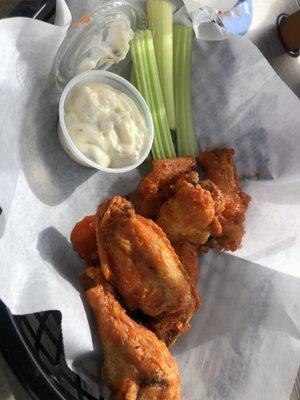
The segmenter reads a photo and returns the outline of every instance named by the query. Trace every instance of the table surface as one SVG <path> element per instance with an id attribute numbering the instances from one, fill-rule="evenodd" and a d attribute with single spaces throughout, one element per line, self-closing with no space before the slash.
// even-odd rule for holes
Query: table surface
<path id="1" fill-rule="evenodd" d="M 287 55 L 278 39 L 276 27 L 276 21 L 277 17 L 280 13 L 284 13 L 290 14 L 300 9 L 300 0 L 253 0 L 253 19 L 250 31 L 245 35 L 255 43 L 260 50 L 281 78 L 300 99 L 300 58 L 293 58 Z M 8 369 L 2 358 L 0 356 L 0 400 L 13 400 L 16 398 L 19 400 L 26 400 L 27 397 L 18 384 Z M 20 0 L 0 0 L 0 18 L 6 17 Z"/>
<path id="2" fill-rule="evenodd" d="M 253 0 L 253 10 L 254 8 L 253 19 L 250 30 L 246 35 L 260 50 L 281 78 L 300 99 L 300 57 L 294 58 L 287 55 L 282 46 L 279 40 L 276 25 L 277 16 L 282 13 L 292 14 L 300 9 L 300 0 Z"/>

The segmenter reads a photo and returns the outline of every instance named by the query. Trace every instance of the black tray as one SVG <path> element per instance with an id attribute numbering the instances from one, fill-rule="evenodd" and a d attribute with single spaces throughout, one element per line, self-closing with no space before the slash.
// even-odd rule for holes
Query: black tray
<path id="1" fill-rule="evenodd" d="M 3 355 L 7 363 L 23 387 L 33 399 L 44 400 L 96 400 L 89 392 L 86 383 L 81 378 L 69 369 L 66 363 L 64 353 L 61 326 L 61 313 L 58 311 L 50 311 L 19 316 L 12 315 L 4 304 L 0 300 L 0 347 Z"/>

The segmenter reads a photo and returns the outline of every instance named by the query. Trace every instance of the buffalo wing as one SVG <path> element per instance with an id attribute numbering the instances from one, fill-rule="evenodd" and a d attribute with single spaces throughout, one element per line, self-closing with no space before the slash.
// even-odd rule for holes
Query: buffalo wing
<path id="1" fill-rule="evenodd" d="M 225 201 L 224 209 L 219 218 L 222 229 L 222 235 L 212 235 L 209 241 L 209 246 L 222 250 L 229 250 L 234 251 L 241 247 L 242 238 L 245 232 L 244 225 L 245 216 L 251 197 L 241 190 L 235 167 L 232 161 L 234 153 L 234 149 L 215 149 L 205 151 L 199 155 L 199 161 L 200 165 L 204 171 L 207 179 L 213 182 L 221 191 L 224 197 Z"/>
<path id="2" fill-rule="evenodd" d="M 149 324 L 150 329 L 154 331 L 159 339 L 162 339 L 169 347 L 174 344 L 178 337 L 183 333 L 187 331 L 190 327 L 189 323 L 192 317 L 202 304 L 198 293 L 197 286 L 199 274 L 198 254 L 194 246 L 187 242 L 178 242 L 172 244 L 183 265 L 187 273 L 189 283 L 192 296 L 190 303 L 183 310 L 175 312 L 164 313 L 157 317 L 152 319 Z"/>
<path id="3" fill-rule="evenodd" d="M 188 241 L 193 244 L 202 245 L 206 243 L 210 235 L 220 235 L 222 231 L 218 218 L 219 213 L 223 210 L 222 205 L 215 201 L 211 192 L 202 187 L 201 182 L 196 184 L 191 183 L 183 179 L 179 179 L 176 183 L 174 196 L 165 202 L 160 209 L 156 223 L 164 230 L 171 241 Z M 220 202 L 223 196 L 220 194 Z"/>
<path id="4" fill-rule="evenodd" d="M 152 162 L 153 170 L 141 180 L 137 188 L 129 197 L 129 199 L 132 203 L 135 209 L 136 213 L 148 218 L 155 218 L 160 207 L 169 196 L 170 188 L 182 174 L 185 174 L 195 169 L 196 163 L 192 157 L 181 157 L 177 158 L 160 160 L 155 160 Z"/>
<path id="5" fill-rule="evenodd" d="M 118 196 L 99 206 L 97 214 L 96 229 L 101 268 L 105 277 L 121 295 L 129 309 L 141 309 L 146 315 L 156 316 L 164 312 L 175 312 L 184 309 L 190 304 L 192 295 L 187 274 L 174 249 L 163 231 L 151 220 L 136 214 L 131 203 L 123 198 Z"/>
<path id="6" fill-rule="evenodd" d="M 84 218 L 76 224 L 72 231 L 70 238 L 72 244 L 74 249 L 80 257 L 90 264 L 94 265 L 99 263 L 99 259 L 98 254 L 96 236 L 96 229 L 95 227 L 96 223 L 96 219 L 95 215 L 91 215 Z"/>
<path id="7" fill-rule="evenodd" d="M 114 296 L 113 290 L 109 284 L 105 281 L 99 268 L 90 267 L 86 269 L 83 279 L 83 285 L 85 289 L 87 302 L 93 310 L 97 325 L 100 338 L 104 353 L 104 375 L 106 383 L 112 392 L 109 400 L 180 400 L 180 381 L 178 369 L 175 360 L 163 342 L 158 339 L 153 333 L 143 326 L 133 321 L 117 301 Z"/>

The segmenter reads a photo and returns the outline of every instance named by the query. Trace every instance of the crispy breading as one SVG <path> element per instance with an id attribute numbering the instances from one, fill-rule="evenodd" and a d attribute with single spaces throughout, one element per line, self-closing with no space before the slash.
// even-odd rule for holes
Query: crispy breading
<path id="1" fill-rule="evenodd" d="M 87 216 L 77 223 L 73 229 L 71 234 L 70 239 L 74 249 L 80 257 L 88 263 L 93 264 L 98 264 L 99 262 L 97 245 L 96 236 L 96 229 L 95 231 L 96 220 L 95 215 Z"/>
<path id="2" fill-rule="evenodd" d="M 221 214 L 219 221 L 222 227 L 222 234 L 216 237 L 213 234 L 209 241 L 209 246 L 222 250 L 229 250 L 234 251 L 241 247 L 242 238 L 245 232 L 244 225 L 245 216 L 251 197 L 241 190 L 235 166 L 232 160 L 234 153 L 234 149 L 216 149 L 204 151 L 199 157 L 199 162 L 205 173 L 207 179 L 213 182 L 221 191 L 225 199 L 225 205 L 224 210 Z"/>
<path id="3" fill-rule="evenodd" d="M 160 208 L 156 223 L 164 230 L 171 241 L 188 241 L 194 244 L 201 245 L 206 243 L 211 234 L 217 235 L 221 233 L 221 227 L 217 218 L 220 206 L 214 200 L 211 192 L 203 188 L 200 183 L 195 185 L 183 179 L 179 179 L 176 183 L 174 196 L 170 198 Z"/>
<path id="4" fill-rule="evenodd" d="M 194 158 L 190 157 L 178 157 L 178 158 L 158 160 L 152 161 L 153 170 L 141 180 L 137 188 L 129 197 L 129 199 L 132 203 L 135 209 L 136 213 L 148 218 L 155 218 L 163 202 L 168 198 L 170 185 L 174 184 L 180 175 L 187 173 L 195 169 L 196 163 Z"/>
<path id="5" fill-rule="evenodd" d="M 164 312 L 174 312 L 185 308 L 191 302 L 191 293 L 185 270 L 166 235 L 153 221 L 136 214 L 131 203 L 120 196 L 116 196 L 98 207 L 96 228 L 98 247 L 102 271 L 105 277 L 122 296 L 127 306 L 131 309 L 141 309 L 146 315 L 156 316 Z"/>
<path id="6" fill-rule="evenodd" d="M 187 242 L 177 242 L 172 244 L 184 267 L 187 273 L 191 292 L 192 294 L 192 299 L 186 308 L 178 312 L 171 313 L 164 313 L 157 317 L 152 319 L 148 325 L 156 334 L 161 339 L 166 343 L 168 347 L 172 346 L 181 334 L 187 331 L 190 327 L 189 323 L 192 317 L 201 305 L 201 301 L 197 287 L 199 275 L 199 269 L 198 254 L 194 246 Z"/>
<path id="7" fill-rule="evenodd" d="M 86 298 L 94 313 L 104 354 L 104 374 L 105 382 L 112 392 L 109 400 L 180 400 L 180 381 L 179 374 L 175 359 L 170 353 L 165 344 L 157 338 L 155 334 L 143 326 L 133 321 L 126 313 L 114 296 L 113 289 L 105 280 L 99 268 L 89 267 L 85 272 L 82 280 L 86 293 Z"/>

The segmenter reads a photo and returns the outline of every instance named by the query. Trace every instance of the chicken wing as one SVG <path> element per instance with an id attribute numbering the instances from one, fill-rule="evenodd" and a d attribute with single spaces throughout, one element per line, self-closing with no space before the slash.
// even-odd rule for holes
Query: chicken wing
<path id="1" fill-rule="evenodd" d="M 99 264 L 99 259 L 97 246 L 96 233 L 96 215 L 90 215 L 85 217 L 75 225 L 70 236 L 71 243 L 74 249 L 80 257 L 88 263 L 92 265 Z M 190 172 L 180 175 L 178 179 L 184 180 L 191 183 L 195 184 L 199 181 L 198 173 L 194 171 L 190 171 Z M 165 197 L 171 197 L 174 193 L 175 187 L 174 183 L 164 187 Z"/>
<path id="2" fill-rule="evenodd" d="M 146 315 L 156 316 L 164 312 L 175 312 L 186 308 L 192 300 L 192 296 L 189 283 L 188 275 L 165 234 L 153 221 L 136 214 L 131 203 L 120 196 L 117 196 L 99 206 L 97 214 L 96 228 L 98 247 L 102 271 L 105 277 L 121 295 L 129 309 L 141 309 Z"/>
<path id="3" fill-rule="evenodd" d="M 188 242 L 173 242 L 172 244 L 175 250 L 175 251 L 183 265 L 189 277 L 192 295 L 194 299 L 194 306 L 196 310 L 200 307 L 201 303 L 198 292 L 197 287 L 199 276 L 199 259 L 198 254 L 196 249 L 193 245 Z"/>
<path id="4" fill-rule="evenodd" d="M 205 151 L 199 155 L 199 162 L 205 173 L 207 178 L 220 188 L 225 200 L 225 207 L 219 218 L 219 221 L 222 227 L 222 234 L 217 237 L 213 234 L 209 241 L 209 246 L 222 250 L 229 250 L 234 251 L 241 247 L 242 238 L 245 232 L 244 227 L 245 214 L 247 210 L 251 197 L 241 190 L 235 167 L 232 160 L 234 153 L 234 149 L 215 149 Z"/>
<path id="5" fill-rule="evenodd" d="M 175 242 L 173 246 L 183 265 L 189 277 L 189 282 L 192 295 L 192 300 L 186 308 L 180 311 L 172 313 L 164 313 L 157 317 L 152 319 L 148 325 L 150 329 L 154 331 L 159 339 L 163 340 L 168 347 L 172 346 L 180 335 L 188 330 L 190 327 L 189 321 L 201 305 L 201 300 L 198 293 L 197 286 L 199 274 L 198 254 L 194 246 L 187 242 Z"/>
<path id="6" fill-rule="evenodd" d="M 175 360 L 163 342 L 158 339 L 151 331 L 131 319 L 115 298 L 111 286 L 105 281 L 99 268 L 90 267 L 86 269 L 82 282 L 86 292 L 86 298 L 94 313 L 104 353 L 104 375 L 106 383 L 112 392 L 109 400 L 180 400 L 180 381 L 178 369 Z"/>
<path id="7" fill-rule="evenodd" d="M 80 257 L 88 263 L 92 265 L 99 264 L 99 260 L 98 253 L 96 237 L 96 227 L 95 229 L 96 221 L 96 215 L 91 215 L 84 218 L 76 224 L 72 231 L 70 238 L 72 244 L 74 249 Z"/>
<path id="8" fill-rule="evenodd" d="M 155 218 L 162 203 L 168 198 L 169 188 L 178 178 L 181 175 L 190 172 L 195 168 L 196 164 L 195 160 L 191 157 L 179 157 L 179 158 L 160 160 L 155 160 L 152 162 L 153 166 L 153 170 L 141 180 L 137 188 L 129 197 L 129 199 L 134 206 L 136 213 L 137 213 L 147 218 Z"/>
<path id="9" fill-rule="evenodd" d="M 201 184 L 193 184 L 183 179 L 179 179 L 175 185 L 175 194 L 161 206 L 156 223 L 162 228 L 171 241 L 188 241 L 194 244 L 201 245 L 206 243 L 210 235 L 217 235 L 221 234 L 222 229 L 218 219 L 218 215 L 222 209 L 222 196 L 215 201 L 214 196 L 212 192 L 203 188 Z"/>

